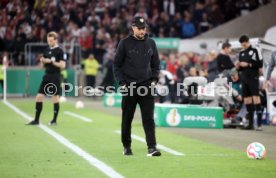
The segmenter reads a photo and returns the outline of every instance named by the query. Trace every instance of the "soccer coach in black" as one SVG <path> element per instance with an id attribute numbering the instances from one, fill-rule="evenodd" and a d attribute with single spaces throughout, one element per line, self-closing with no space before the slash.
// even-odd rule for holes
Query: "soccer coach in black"
<path id="1" fill-rule="evenodd" d="M 55 32 L 49 32 L 47 35 L 47 42 L 49 46 L 44 52 L 40 59 L 40 61 L 44 64 L 45 70 L 45 74 L 43 77 L 38 93 L 36 97 L 36 106 L 35 119 L 29 123 L 27 124 L 30 125 L 38 125 L 39 123 L 39 119 L 41 111 L 42 111 L 43 101 L 45 95 L 52 96 L 54 105 L 54 113 L 53 118 L 49 125 L 56 125 L 57 123 L 57 118 L 59 110 L 59 96 L 61 93 L 61 75 L 60 71 L 65 68 L 66 63 L 65 62 L 63 51 L 58 45 L 58 34 Z"/>
<path id="2" fill-rule="evenodd" d="M 126 38 L 120 41 L 116 51 L 113 69 L 115 78 L 123 88 L 127 88 L 135 82 L 135 86 L 139 87 L 143 86 L 144 87 L 150 88 L 156 84 L 160 70 L 159 66 L 160 62 L 156 45 L 154 41 L 147 36 L 146 31 L 146 22 L 144 18 L 137 16 L 132 20 L 132 29 L 133 33 Z M 147 156 L 161 156 L 160 150 L 156 149 L 155 125 L 154 120 L 154 97 L 150 91 L 144 96 L 139 96 L 137 88 L 134 89 L 132 95 L 129 91 L 127 95 L 123 95 L 122 102 L 122 109 L 121 140 L 124 147 L 123 155 L 132 155 L 131 144 L 131 125 L 134 115 L 137 103 L 139 104 L 141 110 L 143 127 L 145 132 L 148 149 L 148 153 Z"/>
<path id="3" fill-rule="evenodd" d="M 241 72 L 242 89 L 242 93 L 247 110 L 248 113 L 249 125 L 244 128 L 248 130 L 253 130 L 254 128 L 254 107 L 252 107 L 252 99 L 255 106 L 255 108 L 258 120 L 256 130 L 263 130 L 261 129 L 262 113 L 261 102 L 259 94 L 259 69 L 262 68 L 262 64 L 263 66 L 261 55 L 260 56 L 257 49 L 252 47 L 249 41 L 249 37 L 246 35 L 242 35 L 239 39 L 239 41 L 243 49 L 239 54 L 239 62 L 237 63 L 237 67 Z"/>

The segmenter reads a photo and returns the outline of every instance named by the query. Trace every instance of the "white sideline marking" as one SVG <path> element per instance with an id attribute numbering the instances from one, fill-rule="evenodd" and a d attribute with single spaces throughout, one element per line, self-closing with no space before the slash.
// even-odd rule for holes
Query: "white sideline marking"
<path id="1" fill-rule="evenodd" d="M 91 122 L 94 120 L 91 119 L 77 114 L 69 111 L 64 111 L 64 114 L 72 116 L 85 122 Z"/>
<path id="2" fill-rule="evenodd" d="M 94 157 L 82 149 L 78 146 L 72 143 L 67 139 L 61 135 L 54 131 L 48 127 L 42 124 L 39 124 L 38 127 L 40 128 L 51 136 L 53 137 L 59 142 L 74 152 L 81 157 L 86 160 L 93 166 L 100 170 L 102 172 L 109 177 L 116 178 L 123 178 L 123 176 L 117 172 L 112 168 L 103 162 Z M 29 121 L 31 121 L 33 118 L 28 115 L 13 105 L 7 101 L 3 103 L 13 110 L 18 114 L 22 116 Z"/>
<path id="3" fill-rule="evenodd" d="M 157 148 L 164 151 L 174 155 L 180 156 L 184 156 L 185 154 L 174 150 L 167 147 L 163 145 L 159 144 L 157 144 Z M 131 134 L 131 136 L 132 138 L 141 142 L 146 143 L 145 139 L 141 137 L 134 134 Z M 120 134 L 121 134 L 121 131 L 117 131 L 119 130 L 115 131 L 115 133 Z"/>

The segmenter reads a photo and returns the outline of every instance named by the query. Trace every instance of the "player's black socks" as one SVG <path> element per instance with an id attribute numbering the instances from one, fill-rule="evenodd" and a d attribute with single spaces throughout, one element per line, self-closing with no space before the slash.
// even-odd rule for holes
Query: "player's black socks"
<path id="1" fill-rule="evenodd" d="M 257 116 L 257 124 L 259 128 L 262 124 L 262 119 L 263 113 L 262 108 L 260 104 L 256 104 L 255 107 L 256 112 Z"/>
<path id="2" fill-rule="evenodd" d="M 249 126 L 253 126 L 254 111 L 254 109 L 252 105 L 253 104 L 246 104 L 246 108 L 248 113 Z"/>
<path id="3" fill-rule="evenodd" d="M 52 121 L 55 122 L 56 122 L 59 111 L 59 103 L 54 103 L 54 116 Z"/>
<path id="4" fill-rule="evenodd" d="M 36 106 L 35 109 L 36 107 L 35 117 L 35 121 L 39 121 L 41 110 L 42 112 L 43 103 L 41 102 L 36 102 Z"/>

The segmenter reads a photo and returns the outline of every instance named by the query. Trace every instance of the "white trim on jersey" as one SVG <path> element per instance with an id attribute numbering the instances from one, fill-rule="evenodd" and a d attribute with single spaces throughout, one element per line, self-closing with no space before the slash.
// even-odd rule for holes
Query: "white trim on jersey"
<path id="1" fill-rule="evenodd" d="M 53 47 L 49 47 L 51 50 L 60 46 L 57 45 Z"/>
<path id="2" fill-rule="evenodd" d="M 261 48 L 256 46 L 257 47 L 255 47 L 258 53 L 259 59 L 260 60 L 262 61 L 263 60 L 262 51 L 261 53 Z"/>

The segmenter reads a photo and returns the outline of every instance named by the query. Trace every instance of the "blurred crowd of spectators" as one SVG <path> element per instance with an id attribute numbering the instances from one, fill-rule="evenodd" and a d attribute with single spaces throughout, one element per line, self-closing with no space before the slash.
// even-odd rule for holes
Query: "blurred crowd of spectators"
<path id="1" fill-rule="evenodd" d="M 192 52 L 185 53 L 185 52 L 181 53 L 177 52 L 168 54 L 162 53 L 160 54 L 161 66 L 161 70 L 166 70 L 170 72 L 173 76 L 176 83 L 182 83 L 184 79 L 184 78 L 189 77 L 199 76 L 207 78 L 209 82 L 214 81 L 214 76 L 218 77 L 217 76 L 220 72 L 218 69 L 217 58 L 220 51 L 217 51 L 213 50 L 205 54 L 200 54 Z M 229 56 L 234 65 L 237 60 L 237 55 L 236 53 L 231 53 Z"/>
<path id="2" fill-rule="evenodd" d="M 267 3 L 271 0 L 153 0 L 149 1 L 143 0 L 1 0 L 0 5 L 0 50 L 9 52 L 12 59 L 9 62 L 15 65 L 27 65 L 24 55 L 24 48 L 26 43 L 33 42 L 46 42 L 46 34 L 50 31 L 57 31 L 60 36 L 60 41 L 68 44 L 66 50 L 74 64 L 80 62 L 75 59 L 73 54 L 74 50 L 73 46 L 78 45 L 81 50 L 81 57 L 86 58 L 90 53 L 94 54 L 97 60 L 101 63 L 105 58 L 112 58 L 114 51 L 119 40 L 129 34 L 130 25 L 133 16 L 144 16 L 147 20 L 149 27 L 149 34 L 154 37 L 170 37 L 191 38 L 238 16 L 243 15 L 263 4 Z M 197 57 L 194 57 L 192 62 L 196 63 Z"/>

